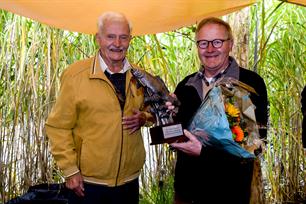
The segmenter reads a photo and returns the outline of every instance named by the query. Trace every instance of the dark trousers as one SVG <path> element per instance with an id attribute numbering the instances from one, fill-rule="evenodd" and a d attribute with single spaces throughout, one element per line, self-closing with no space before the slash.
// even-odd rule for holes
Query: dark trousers
<path id="1" fill-rule="evenodd" d="M 74 192 L 71 192 L 69 196 L 69 204 L 138 204 L 139 198 L 139 186 L 138 179 L 136 179 L 132 181 L 123 185 L 115 187 L 108 187 L 108 186 L 92 184 L 88 183 L 84 183 L 84 187 L 85 191 L 84 192 L 85 196 L 81 198 L 77 196 Z"/>

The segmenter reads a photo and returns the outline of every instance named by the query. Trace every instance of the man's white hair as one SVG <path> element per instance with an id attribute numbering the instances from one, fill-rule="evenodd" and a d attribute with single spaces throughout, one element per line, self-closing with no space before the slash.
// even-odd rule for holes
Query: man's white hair
<path id="1" fill-rule="evenodd" d="M 113 19 L 117 19 L 124 20 L 128 23 L 130 34 L 132 31 L 132 25 L 131 23 L 126 17 L 123 13 L 116 12 L 110 11 L 106 12 L 103 13 L 103 14 L 99 16 L 98 21 L 98 32 L 101 32 L 102 29 L 105 22 L 105 21 Z"/>

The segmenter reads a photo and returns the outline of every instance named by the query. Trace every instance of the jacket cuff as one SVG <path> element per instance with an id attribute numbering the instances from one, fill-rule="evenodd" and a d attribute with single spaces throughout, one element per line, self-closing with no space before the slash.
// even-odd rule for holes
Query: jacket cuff
<path id="1" fill-rule="evenodd" d="M 72 176 L 78 173 L 79 172 L 81 171 L 75 166 L 70 168 L 69 168 L 65 170 L 63 170 L 64 177 L 67 178 Z"/>

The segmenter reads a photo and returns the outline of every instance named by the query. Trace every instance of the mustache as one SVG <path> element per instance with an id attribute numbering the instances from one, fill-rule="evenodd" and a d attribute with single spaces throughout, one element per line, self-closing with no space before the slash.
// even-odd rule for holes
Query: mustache
<path id="1" fill-rule="evenodd" d="M 127 50 L 125 48 L 121 47 L 110 46 L 109 49 L 109 50 L 117 52 L 121 52 Z"/>

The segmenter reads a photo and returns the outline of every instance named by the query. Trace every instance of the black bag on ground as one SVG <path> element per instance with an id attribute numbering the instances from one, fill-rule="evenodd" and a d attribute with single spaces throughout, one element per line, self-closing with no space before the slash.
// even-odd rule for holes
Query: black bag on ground
<path id="1" fill-rule="evenodd" d="M 68 204 L 68 194 L 69 190 L 67 189 L 63 183 L 59 184 L 41 184 L 29 187 L 28 192 L 21 196 L 19 196 L 7 202 L 6 204 Z"/>

